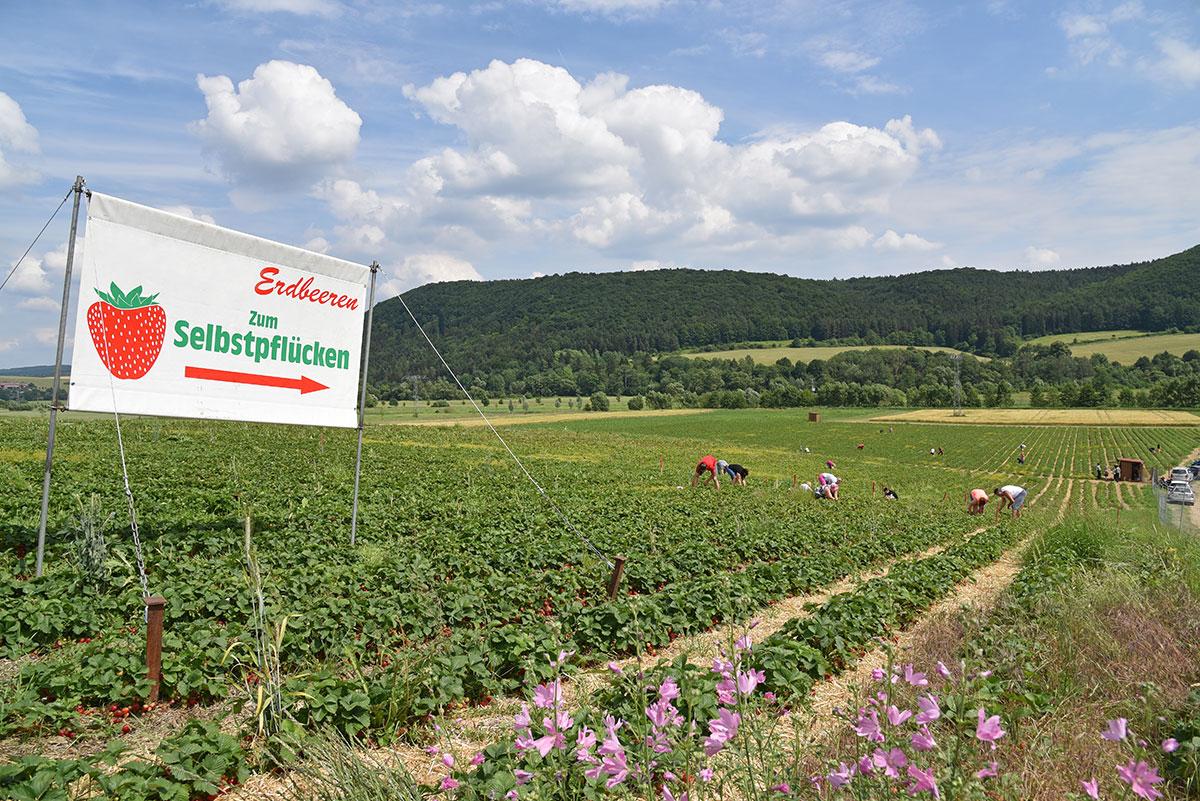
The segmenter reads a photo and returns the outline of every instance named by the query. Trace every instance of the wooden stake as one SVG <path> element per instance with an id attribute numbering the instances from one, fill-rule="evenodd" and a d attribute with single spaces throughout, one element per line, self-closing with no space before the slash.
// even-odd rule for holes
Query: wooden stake
<path id="1" fill-rule="evenodd" d="M 872 495 L 873 497 L 876 493 L 876 482 L 872 480 Z"/>
<path id="2" fill-rule="evenodd" d="M 948 498 L 948 491 L 946 492 L 944 492 L 943 501 L 944 503 Z"/>
<path id="3" fill-rule="evenodd" d="M 615 556 L 615 562 L 608 586 L 608 596 L 610 601 L 615 600 L 623 574 L 626 561 L 626 557 L 622 555 Z"/>
<path id="4" fill-rule="evenodd" d="M 792 474 L 791 489 L 795 489 L 797 485 L 797 478 L 796 474 Z"/>
<path id="5" fill-rule="evenodd" d="M 147 636 L 146 655 L 147 675 L 150 681 L 149 702 L 156 703 L 159 699 L 161 675 L 161 658 L 164 608 L 166 601 L 164 597 L 156 595 L 144 598 L 147 612 Z"/>
<path id="6" fill-rule="evenodd" d="M 664 469 L 664 458 L 661 454 L 660 457 L 660 475 L 663 473 Z"/>

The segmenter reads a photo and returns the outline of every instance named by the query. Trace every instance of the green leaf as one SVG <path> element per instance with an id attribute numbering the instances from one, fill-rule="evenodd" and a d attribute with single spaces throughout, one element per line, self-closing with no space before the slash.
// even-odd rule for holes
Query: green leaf
<path id="1" fill-rule="evenodd" d="M 96 293 L 106 302 L 118 309 L 133 309 L 142 308 L 153 305 L 158 296 L 158 292 L 149 297 L 142 297 L 143 286 L 138 286 L 126 294 L 112 281 L 109 294 L 96 289 Z"/>

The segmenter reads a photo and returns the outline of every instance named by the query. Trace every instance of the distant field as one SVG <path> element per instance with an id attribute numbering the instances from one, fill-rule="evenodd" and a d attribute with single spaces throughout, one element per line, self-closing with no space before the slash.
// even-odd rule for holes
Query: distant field
<path id="1" fill-rule="evenodd" d="M 1200 334 L 1146 334 L 1142 332 L 1125 330 L 1052 335 L 1029 341 L 1036 344 L 1048 344 L 1058 340 L 1070 346 L 1073 356 L 1088 357 L 1096 353 L 1102 353 L 1112 361 L 1128 365 L 1143 356 L 1151 357 L 1164 351 L 1180 356 L 1189 350 L 1200 350 Z"/>
<path id="2" fill-rule="evenodd" d="M 0 378 L 0 384 L 7 383 L 34 384 L 35 386 L 48 388 L 52 386 L 53 380 L 52 376 L 16 376 L 2 375 Z M 60 391 L 65 391 L 69 382 L 69 376 L 63 375 L 60 387 Z"/>
<path id="3" fill-rule="evenodd" d="M 796 347 L 782 346 L 776 347 L 735 349 L 719 351 L 686 353 L 680 354 L 690 358 L 707 359 L 742 359 L 748 356 L 757 364 L 773 364 L 781 358 L 786 357 L 794 362 L 801 361 L 806 363 L 816 359 L 826 360 L 842 352 L 878 349 L 903 349 L 911 346 L 899 345 L 879 345 L 877 346 L 840 346 Z M 923 350 L 955 353 L 960 352 L 950 348 L 935 346 L 924 346 L 917 349 Z"/>
<path id="4" fill-rule="evenodd" d="M 872 421 L 1028 425 L 1088 425 L 1111 426 L 1162 426 L 1181 425 L 1194 426 L 1200 423 L 1200 416 L 1184 411 L 1105 409 L 965 409 L 963 417 L 955 417 L 951 409 L 923 409 L 914 411 L 873 417 Z"/>

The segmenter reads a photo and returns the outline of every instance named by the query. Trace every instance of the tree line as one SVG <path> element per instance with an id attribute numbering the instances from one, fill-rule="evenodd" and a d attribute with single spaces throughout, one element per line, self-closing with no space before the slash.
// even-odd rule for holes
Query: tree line
<path id="1" fill-rule="evenodd" d="M 533 372 L 515 366 L 497 371 L 464 370 L 459 376 L 475 398 L 494 400 L 563 397 L 627 396 L 648 408 L 697 407 L 721 408 L 833 406 L 884 407 L 952 407 L 957 401 L 966 407 L 1012 405 L 1014 392 L 1027 391 L 1033 406 L 1112 406 L 1194 408 L 1200 406 L 1200 351 L 1190 350 L 1181 357 L 1165 352 L 1127 366 L 1113 363 L 1099 353 L 1088 358 L 1072 356 L 1067 345 L 1057 342 L 1050 345 L 1025 344 L 1010 358 L 984 359 L 965 354 L 957 365 L 953 354 L 912 348 L 845 351 L 826 360 L 794 362 L 784 357 L 772 364 L 757 364 L 749 357 L 725 360 L 638 352 L 628 356 L 612 351 L 561 350 L 555 353 L 550 365 Z M 447 377 L 428 380 L 372 383 L 372 396 L 385 402 L 460 398 L 462 393 Z"/>

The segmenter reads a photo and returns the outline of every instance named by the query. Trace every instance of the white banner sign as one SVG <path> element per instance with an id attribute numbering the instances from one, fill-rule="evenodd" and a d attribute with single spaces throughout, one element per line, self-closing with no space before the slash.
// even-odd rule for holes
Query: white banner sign
<path id="1" fill-rule="evenodd" d="M 71 409 L 153 415 L 347 427 L 356 427 L 361 345 L 370 271 L 365 267 L 92 192 L 90 197 L 71 370 L 69 404 Z"/>

